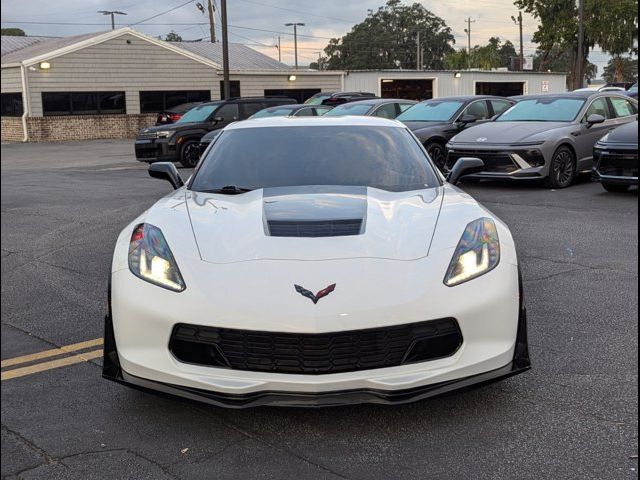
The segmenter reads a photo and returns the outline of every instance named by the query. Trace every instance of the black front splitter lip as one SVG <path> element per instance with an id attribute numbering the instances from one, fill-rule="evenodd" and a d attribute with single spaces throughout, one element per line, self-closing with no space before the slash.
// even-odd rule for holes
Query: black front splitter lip
<path id="1" fill-rule="evenodd" d="M 410 403 L 447 394 L 454 391 L 458 392 L 488 384 L 525 372 L 531 367 L 527 364 L 519 366 L 513 361 L 499 369 L 484 373 L 459 379 L 409 389 L 388 391 L 388 390 L 365 389 L 312 393 L 272 391 L 263 391 L 246 394 L 229 394 L 163 383 L 137 377 L 129 374 L 122 370 L 119 378 L 102 375 L 107 379 L 112 380 L 130 387 L 149 392 L 160 393 L 227 408 L 247 408 L 264 406 L 307 407 L 323 407 L 353 405 L 367 403 L 371 404 L 394 405 Z"/>

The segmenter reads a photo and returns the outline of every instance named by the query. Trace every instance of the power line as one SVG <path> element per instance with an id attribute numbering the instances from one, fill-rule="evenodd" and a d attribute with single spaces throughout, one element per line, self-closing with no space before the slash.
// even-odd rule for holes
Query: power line
<path id="1" fill-rule="evenodd" d="M 145 22 L 166 14 L 178 9 L 184 6 L 194 2 L 196 0 L 189 0 L 186 2 L 171 8 L 167 10 L 152 16 L 138 22 L 133 23 L 129 24 L 130 26 L 137 25 L 141 24 Z"/>

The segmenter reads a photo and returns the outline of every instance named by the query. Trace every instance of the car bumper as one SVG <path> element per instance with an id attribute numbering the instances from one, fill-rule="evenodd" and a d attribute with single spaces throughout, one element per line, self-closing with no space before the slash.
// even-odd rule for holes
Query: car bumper
<path id="1" fill-rule="evenodd" d="M 464 157 L 479 158 L 485 163 L 485 170 L 477 174 L 469 175 L 468 178 L 482 179 L 521 180 L 543 179 L 548 175 L 549 167 L 543 151 L 536 147 L 527 149 L 520 146 L 488 145 L 478 148 L 459 147 L 449 144 L 447 155 L 447 166 L 450 170 L 457 160 Z"/>
<path id="2" fill-rule="evenodd" d="M 325 406 L 360 403 L 407 403 L 498 380 L 526 371 L 530 366 L 527 343 L 526 312 L 522 299 L 517 264 L 505 261 L 500 267 L 481 278 L 457 288 L 458 294 L 476 303 L 456 307 L 453 291 L 438 281 L 445 297 L 438 300 L 438 293 L 432 293 L 426 303 L 443 305 L 458 320 L 464 340 L 459 350 L 450 357 L 424 362 L 378 369 L 316 375 L 289 374 L 233 370 L 188 364 L 179 361 L 170 353 L 168 345 L 173 327 L 186 315 L 195 324 L 205 323 L 196 319 L 198 313 L 181 312 L 174 315 L 165 312 L 174 310 L 165 302 L 146 299 L 143 303 L 131 289 L 148 289 L 152 292 L 165 294 L 159 288 L 142 282 L 127 271 L 115 272 L 112 279 L 117 306 L 107 314 L 105 325 L 105 351 L 103 377 L 136 388 L 152 390 L 221 406 L 240 408 L 267 405 Z M 297 331 L 300 327 L 282 320 L 279 330 Z M 394 262 L 372 261 L 364 269 L 372 270 L 377 263 L 382 269 Z M 392 324 L 410 323 L 416 318 L 407 318 L 405 323 L 391 317 Z M 424 260 L 423 269 L 434 268 L 433 261 Z M 440 317 L 443 312 L 435 306 L 434 315 Z M 502 289 L 495 289 L 494 284 L 508 285 Z M 436 284 L 424 287 L 437 290 Z M 313 330 L 310 322 L 304 330 Z"/>
<path id="3" fill-rule="evenodd" d="M 638 185 L 638 174 L 639 166 L 637 145 L 632 145 L 626 148 L 609 148 L 597 146 L 594 150 L 594 157 L 595 165 L 592 171 L 592 179 L 597 182 L 622 185 Z"/>
<path id="4" fill-rule="evenodd" d="M 141 162 L 149 163 L 167 161 L 173 162 L 178 161 L 177 151 L 174 145 L 170 145 L 166 140 L 148 139 L 137 139 L 135 142 L 135 149 L 136 159 Z"/>

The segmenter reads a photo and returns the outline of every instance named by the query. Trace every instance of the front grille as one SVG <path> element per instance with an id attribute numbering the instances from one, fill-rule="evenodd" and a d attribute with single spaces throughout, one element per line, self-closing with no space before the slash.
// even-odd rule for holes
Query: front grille
<path id="1" fill-rule="evenodd" d="M 140 132 L 137 137 L 137 139 L 143 140 L 144 139 L 156 139 L 157 137 L 157 133 L 155 132 Z"/>
<path id="2" fill-rule="evenodd" d="M 608 176 L 631 177 L 638 177 L 638 172 L 639 168 L 638 161 L 638 156 L 637 152 L 607 151 L 604 152 L 596 150 L 596 159 L 597 169 L 600 175 Z"/>
<path id="3" fill-rule="evenodd" d="M 371 329 L 337 332 L 322 334 L 300 334 L 250 331 L 180 324 L 174 328 L 169 347 L 174 356 L 179 360 L 187 363 L 245 371 L 316 375 L 384 368 L 437 359 L 453 355 L 462 343 L 462 335 L 456 320 L 451 318 L 411 324 Z"/>
<path id="4" fill-rule="evenodd" d="M 363 219 L 348 219 L 344 220 L 320 221 L 267 221 L 270 235 L 274 237 L 309 237 L 313 238 L 361 235 L 362 230 Z"/>
<path id="5" fill-rule="evenodd" d="M 462 151 L 457 149 L 454 151 L 449 151 L 447 159 L 447 168 L 452 169 L 454 165 L 460 158 L 467 157 L 479 158 L 484 161 L 486 167 L 484 171 L 494 173 L 511 173 L 516 171 L 520 168 L 512 159 L 509 152 L 499 151 L 475 150 L 470 150 Z"/>

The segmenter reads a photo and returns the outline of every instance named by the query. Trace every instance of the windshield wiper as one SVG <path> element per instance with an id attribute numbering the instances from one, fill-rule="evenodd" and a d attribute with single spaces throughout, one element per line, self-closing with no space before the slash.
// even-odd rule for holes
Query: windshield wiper
<path id="1" fill-rule="evenodd" d="M 218 189 L 206 190 L 203 193 L 223 194 L 228 195 L 237 195 L 253 191 L 253 189 L 241 187 L 230 185 Z"/>

